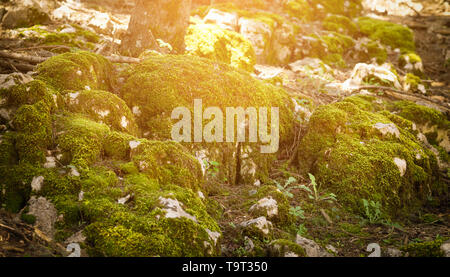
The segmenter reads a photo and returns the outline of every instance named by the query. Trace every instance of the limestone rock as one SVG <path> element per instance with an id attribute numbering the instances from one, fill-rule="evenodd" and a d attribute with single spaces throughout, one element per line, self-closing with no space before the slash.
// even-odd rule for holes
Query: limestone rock
<path id="1" fill-rule="evenodd" d="M 304 248 L 308 257 L 331 257 L 331 254 L 330 254 L 324 249 L 318 245 L 315 241 L 302 237 L 298 234 L 296 238 L 296 243 L 302 247 Z"/>
<path id="2" fill-rule="evenodd" d="M 45 198 L 41 197 L 32 196 L 29 201 L 29 214 L 36 216 L 36 227 L 42 231 L 46 235 L 51 238 L 53 238 L 55 232 L 54 225 L 58 218 L 57 211 L 52 203 Z"/>

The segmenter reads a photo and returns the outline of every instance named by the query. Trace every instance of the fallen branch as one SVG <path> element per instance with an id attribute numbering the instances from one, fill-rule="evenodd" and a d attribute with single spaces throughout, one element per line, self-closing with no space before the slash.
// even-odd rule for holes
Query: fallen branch
<path id="1" fill-rule="evenodd" d="M 26 72 L 33 71 L 35 67 L 35 66 L 30 64 L 20 63 L 14 62 L 10 60 L 7 62 L 3 60 L 0 60 L 0 66 L 6 68 L 10 68 L 15 71 L 17 70 L 22 72 Z"/>
<path id="2" fill-rule="evenodd" d="M 13 53 L 4 51 L 0 51 L 0 57 L 18 60 L 27 62 L 32 64 L 36 64 L 44 62 L 47 58 L 45 58 L 33 56 L 26 55 L 17 53 Z"/>

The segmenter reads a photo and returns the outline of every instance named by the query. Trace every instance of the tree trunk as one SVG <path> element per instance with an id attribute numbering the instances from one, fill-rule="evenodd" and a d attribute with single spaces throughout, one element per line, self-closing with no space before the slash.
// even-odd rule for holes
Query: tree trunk
<path id="1" fill-rule="evenodd" d="M 138 0 L 131 17 L 127 32 L 122 39 L 121 52 L 126 55 L 137 56 L 147 49 L 159 49 L 156 39 L 160 39 L 171 45 L 176 53 L 183 53 L 185 49 L 184 38 L 189 22 L 191 4 L 192 0 Z"/>

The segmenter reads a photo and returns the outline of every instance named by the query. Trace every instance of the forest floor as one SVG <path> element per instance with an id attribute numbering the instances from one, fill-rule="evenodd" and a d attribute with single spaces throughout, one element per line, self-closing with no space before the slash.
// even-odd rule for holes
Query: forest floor
<path id="1" fill-rule="evenodd" d="M 392 222 L 384 224 L 369 224 L 363 219 L 346 212 L 337 203 L 331 204 L 327 202 L 309 199 L 307 194 L 300 190 L 293 190 L 294 197 L 290 198 L 292 207 L 302 206 L 304 213 L 302 217 L 298 218 L 299 234 L 312 238 L 324 245 L 328 245 L 337 256 L 367 256 L 366 248 L 369 243 L 379 243 L 383 252 L 388 248 L 399 249 L 411 242 L 422 242 L 432 240 L 438 237 L 450 237 L 450 229 L 449 200 L 438 208 L 426 207 L 422 215 L 413 215 L 403 222 Z M 441 15 L 441 8 L 434 0 L 420 1 L 431 8 L 414 15 L 401 16 L 385 14 L 377 14 L 389 21 L 405 24 L 413 30 L 415 34 L 417 50 L 423 61 L 425 74 L 429 79 L 431 95 L 427 96 L 432 100 L 437 100 L 443 103 L 450 103 L 450 72 L 445 62 L 450 56 L 450 16 Z M 2 211 L 0 215 L 0 256 L 57 256 L 66 254 L 62 246 L 49 240 L 32 226 L 22 222 L 19 215 Z M 219 191 L 209 196 L 220 204 L 223 210 L 223 214 L 219 221 L 219 225 L 223 233 L 222 252 L 223 256 L 244 256 L 250 250 L 234 239 L 239 229 L 235 227 L 241 222 L 252 218 L 248 211 L 249 203 L 242 200 L 242 196 L 254 193 L 255 187 L 250 185 L 245 186 L 224 184 Z M 285 88 L 293 94 L 300 93 L 308 95 L 321 104 L 327 104 L 340 100 L 343 96 L 338 96 L 319 94 L 314 90 L 314 85 L 298 87 L 289 85 L 289 81 Z M 23 46 L 21 41 L 2 37 L 0 41 L 0 49 L 14 49 Z M 295 172 L 284 171 L 275 166 L 270 175 L 281 183 L 288 176 L 295 176 Z M 45 54 L 45 50 L 39 49 L 39 45 L 26 45 L 37 49 L 29 49 L 28 54 L 36 55 Z M 334 205 L 334 215 L 327 215 L 322 209 L 330 205 Z M 296 183 L 308 185 L 309 181 L 296 176 Z M 2 67 L 2 73 L 11 73 L 12 68 Z M 343 72 L 343 80 L 350 72 Z M 288 158 L 284 161 L 279 160 L 281 166 Z M 446 183 L 450 185 L 450 180 L 446 179 Z"/>

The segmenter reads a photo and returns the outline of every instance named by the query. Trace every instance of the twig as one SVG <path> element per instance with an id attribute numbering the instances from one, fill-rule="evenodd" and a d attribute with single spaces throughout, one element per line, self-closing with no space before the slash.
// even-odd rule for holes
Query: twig
<path id="1" fill-rule="evenodd" d="M 44 62 L 47 58 L 38 57 L 15 53 L 8 52 L 4 51 L 0 51 L 0 57 L 8 58 L 13 59 L 24 61 L 25 61 L 32 64 L 36 64 Z"/>

